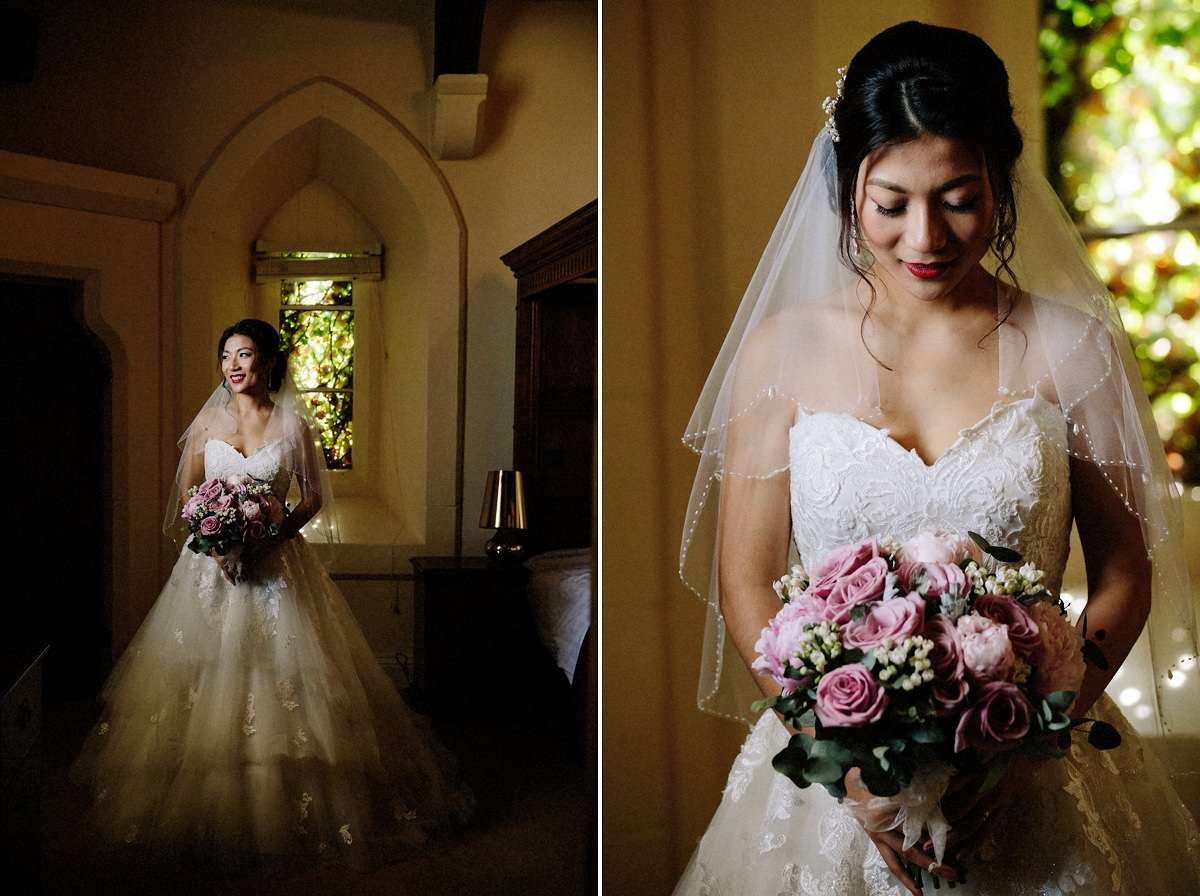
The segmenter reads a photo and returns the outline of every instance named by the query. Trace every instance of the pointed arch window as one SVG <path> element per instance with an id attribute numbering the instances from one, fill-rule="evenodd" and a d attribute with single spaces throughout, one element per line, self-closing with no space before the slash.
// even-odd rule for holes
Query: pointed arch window
<path id="1" fill-rule="evenodd" d="M 355 360 L 355 283 L 356 279 L 378 280 L 382 278 L 382 247 L 376 246 L 355 249 L 285 248 L 259 241 L 255 248 L 255 281 L 260 283 L 275 281 L 279 282 L 279 330 L 283 349 L 290 353 L 290 371 L 317 423 L 327 466 L 331 471 L 353 469 Z"/>

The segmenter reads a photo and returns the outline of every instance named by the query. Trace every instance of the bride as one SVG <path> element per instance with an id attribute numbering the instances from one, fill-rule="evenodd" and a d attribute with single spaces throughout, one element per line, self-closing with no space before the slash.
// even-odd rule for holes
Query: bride
<path id="1" fill-rule="evenodd" d="M 167 528 L 180 533 L 190 490 L 211 478 L 248 477 L 269 484 L 275 510 L 281 514 L 293 482 L 299 498 L 278 523 L 278 536 L 223 554 L 182 550 L 169 581 L 100 693 L 105 707 L 72 770 L 72 778 L 88 787 L 93 798 L 86 824 L 98 843 L 231 864 L 315 858 L 367 870 L 421 848 L 430 836 L 469 815 L 472 796 L 448 777 L 445 759 L 418 717 L 408 709 L 375 659 L 348 606 L 300 530 L 327 527 L 332 496 L 306 411 L 287 375 L 275 328 L 251 318 L 227 328 L 216 347 L 223 380 L 186 431 Z"/>
<path id="2" fill-rule="evenodd" d="M 999 784 L 986 790 L 975 780 L 954 781 L 942 806 L 953 827 L 944 863 L 921 841 L 906 850 L 897 830 L 870 831 L 820 787 L 798 788 L 770 765 L 791 734 L 772 711 L 758 719 L 733 766 L 720 806 L 676 890 L 676 894 L 919 894 L 953 881 L 957 892 L 988 894 L 1190 893 L 1200 887 L 1200 837 L 1163 771 L 1103 691 L 1147 624 L 1160 661 L 1168 632 L 1174 632 L 1173 658 L 1194 649 L 1194 624 L 1172 490 L 1145 398 L 1111 299 L 1090 270 L 1069 220 L 1043 181 L 1020 164 L 1022 137 L 1013 119 L 1005 67 L 985 43 L 967 32 L 909 22 L 879 33 L 856 54 L 825 107 L 830 117 L 769 243 L 684 439 L 701 455 L 680 556 L 682 576 L 710 605 L 700 701 L 710 711 L 746 720 L 754 698 L 780 692 L 768 674 L 748 675 L 759 633 L 781 605 L 771 586 L 797 559 L 810 570 L 837 546 L 874 536 L 907 539 L 923 529 L 978 532 L 1043 569 L 1052 591 L 1060 587 L 1073 520 L 1081 540 L 1088 581 L 1087 625 L 1108 666 L 1090 665 L 1071 715 L 1105 718 L 1119 729 L 1124 744 L 1105 754 L 1077 742 L 1065 758 L 1039 764 L 1015 759 Z M 1166 731 L 1196 691 L 1160 695 L 1157 708 Z M 845 783 L 853 801 L 872 799 L 852 773 Z"/>

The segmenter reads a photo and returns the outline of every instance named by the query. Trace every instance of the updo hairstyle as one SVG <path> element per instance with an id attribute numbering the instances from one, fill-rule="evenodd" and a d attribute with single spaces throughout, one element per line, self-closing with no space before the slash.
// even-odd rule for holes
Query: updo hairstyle
<path id="1" fill-rule="evenodd" d="M 256 319 L 243 319 L 227 328 L 220 337 L 217 348 L 218 365 L 226 343 L 233 335 L 244 335 L 252 340 L 260 356 L 260 363 L 270 363 L 268 382 L 269 391 L 278 391 L 282 384 L 287 370 L 287 355 L 280 351 L 280 340 L 277 330 L 269 323 Z"/>
<path id="2" fill-rule="evenodd" d="M 835 147 L 837 171 L 836 202 L 843 223 L 839 246 L 843 259 L 862 275 L 867 274 L 862 260 L 854 250 L 853 213 L 857 176 L 863 159 L 884 145 L 903 143 L 926 134 L 961 140 L 982 150 L 996 205 L 996 216 L 991 244 L 1001 269 L 1013 276 L 1007 265 L 1013 254 L 1016 217 L 1012 171 L 1023 147 L 1023 138 L 1014 120 L 1007 73 L 1003 63 L 982 39 L 966 31 L 909 21 L 889 28 L 876 35 L 854 56 L 846 71 L 842 97 L 837 102 L 833 120 L 839 137 Z"/>

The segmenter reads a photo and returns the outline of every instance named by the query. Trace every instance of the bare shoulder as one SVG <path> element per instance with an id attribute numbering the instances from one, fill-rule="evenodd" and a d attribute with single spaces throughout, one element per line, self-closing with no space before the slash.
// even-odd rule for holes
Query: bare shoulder
<path id="1" fill-rule="evenodd" d="M 1078 308 L 1049 299 L 1022 293 L 1007 322 L 1021 334 L 1024 341 L 1021 365 L 1028 382 L 1038 384 L 1041 392 L 1055 393 L 1053 371 L 1070 370 L 1073 379 L 1095 381 L 1105 378 L 1112 369 L 1117 347 L 1109 322 Z M 1046 394 L 1047 398 L 1057 400 L 1057 394 Z"/>

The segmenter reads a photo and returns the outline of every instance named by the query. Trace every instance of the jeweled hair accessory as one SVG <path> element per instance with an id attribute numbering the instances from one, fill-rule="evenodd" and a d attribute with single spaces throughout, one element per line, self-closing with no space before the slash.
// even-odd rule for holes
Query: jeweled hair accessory
<path id="1" fill-rule="evenodd" d="M 847 67 L 838 67 L 838 78 L 836 84 L 836 96 L 832 97 L 827 96 L 822 103 L 822 108 L 828 116 L 824 126 L 829 133 L 833 142 L 839 142 L 840 136 L 836 126 L 834 117 L 837 105 L 843 95 Z"/>

